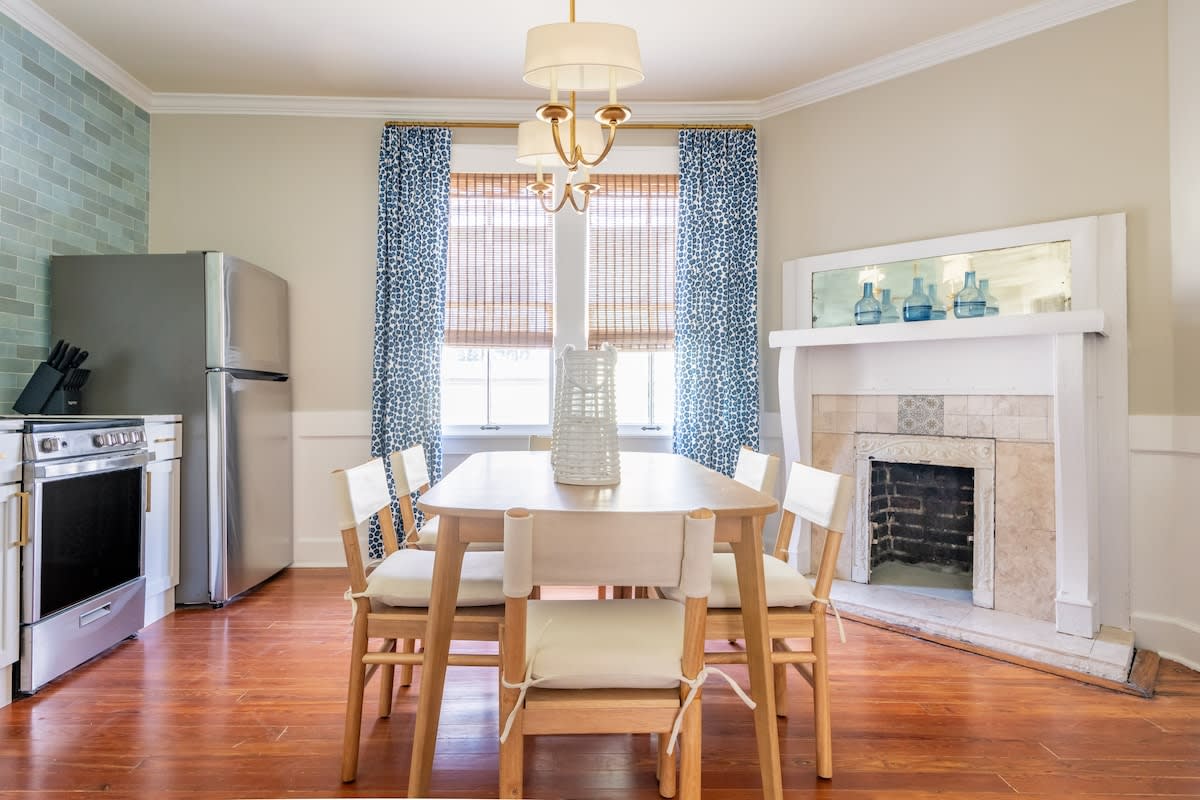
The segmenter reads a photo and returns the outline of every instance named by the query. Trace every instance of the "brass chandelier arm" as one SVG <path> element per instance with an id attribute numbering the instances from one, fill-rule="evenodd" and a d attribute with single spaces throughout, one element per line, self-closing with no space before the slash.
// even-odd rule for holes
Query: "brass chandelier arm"
<path id="1" fill-rule="evenodd" d="M 528 188 L 535 193 L 542 208 L 548 213 L 555 214 L 567 206 L 568 201 L 576 213 L 585 213 L 590 203 L 590 197 L 595 188 L 585 188 L 581 190 L 583 197 L 582 206 L 575 200 L 575 187 L 567 182 L 562 196 L 557 204 L 548 203 L 546 199 L 547 190 L 535 188 L 536 184 L 532 184 Z M 590 183 L 585 186 L 592 186 Z"/>
<path id="2" fill-rule="evenodd" d="M 599 166 L 609 154 L 614 144 L 617 130 L 617 123 L 613 122 L 607 123 L 609 131 L 604 149 L 594 161 L 588 161 L 584 156 L 581 144 L 576 144 L 569 157 L 563 146 L 559 130 L 560 124 L 557 120 L 550 123 L 552 135 L 557 153 L 562 162 L 569 170 L 573 171 L 581 165 L 590 169 Z"/>

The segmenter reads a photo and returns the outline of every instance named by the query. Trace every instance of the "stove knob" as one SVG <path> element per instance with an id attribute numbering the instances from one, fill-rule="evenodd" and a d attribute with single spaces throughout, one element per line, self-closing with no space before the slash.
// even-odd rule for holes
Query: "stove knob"
<path id="1" fill-rule="evenodd" d="M 104 434 L 98 434 L 92 437 L 92 442 L 95 447 L 104 447 L 107 443 Z"/>
<path id="2" fill-rule="evenodd" d="M 115 445 L 119 443 L 119 440 L 116 434 L 110 433 L 105 436 L 108 445 Z"/>
<path id="3" fill-rule="evenodd" d="M 60 440 L 56 438 L 51 437 L 41 440 L 40 445 L 41 451 L 45 453 L 52 453 L 58 451 L 60 447 Z"/>
<path id="4" fill-rule="evenodd" d="M 124 432 L 119 433 L 120 443 L 123 444 L 127 444 L 132 441 L 131 434 Z"/>
<path id="5" fill-rule="evenodd" d="M 133 435 L 134 437 L 134 441 L 140 443 L 145 441 L 145 436 L 143 431 L 139 429 L 139 430 L 134 431 Z"/>

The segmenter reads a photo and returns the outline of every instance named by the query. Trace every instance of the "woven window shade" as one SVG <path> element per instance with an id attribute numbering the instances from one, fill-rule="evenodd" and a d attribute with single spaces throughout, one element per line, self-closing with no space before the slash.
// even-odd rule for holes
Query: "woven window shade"
<path id="1" fill-rule="evenodd" d="M 603 188 L 593 198 L 588 214 L 589 236 L 589 322 L 588 347 L 595 348 L 606 342 L 621 350 L 672 350 L 674 345 L 675 295 L 675 263 L 679 181 L 677 175 L 604 175 L 599 181 Z"/>
<path id="2" fill-rule="evenodd" d="M 546 214 L 524 187 L 535 179 L 534 175 L 457 173 L 451 175 L 448 262 L 446 290 L 445 345 L 469 347 L 551 347 L 553 334 L 553 238 L 552 215 Z"/>

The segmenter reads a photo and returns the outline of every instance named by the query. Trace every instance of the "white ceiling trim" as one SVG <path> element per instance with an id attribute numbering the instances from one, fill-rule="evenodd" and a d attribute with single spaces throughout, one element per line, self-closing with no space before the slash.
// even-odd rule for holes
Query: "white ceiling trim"
<path id="1" fill-rule="evenodd" d="M 1045 0 L 1039 3 L 949 34 L 929 40 L 767 98 L 760 102 L 760 118 L 766 118 L 845 94 L 985 50 L 1038 32 L 1128 3 L 1133 0 Z"/>
<path id="2" fill-rule="evenodd" d="M 94 75 L 141 108 L 151 112 L 154 100 L 154 93 L 129 73 L 66 27 L 31 0 L 0 0 L 0 11 L 58 51 Z"/>
<path id="3" fill-rule="evenodd" d="M 531 116 L 531 100 L 407 98 L 364 98 L 188 93 L 155 93 L 30 0 L 0 0 L 1 11 L 149 112 L 165 114 L 258 115 L 381 118 L 404 120 L 440 120 L 492 122 L 522 120 Z M 704 123 L 757 121 L 940 64 L 1131 2 L 1133 0 L 1046 0 L 1042 2 L 953 33 L 941 36 L 759 101 L 709 102 L 639 102 L 634 104 L 635 122 L 683 122 Z"/>

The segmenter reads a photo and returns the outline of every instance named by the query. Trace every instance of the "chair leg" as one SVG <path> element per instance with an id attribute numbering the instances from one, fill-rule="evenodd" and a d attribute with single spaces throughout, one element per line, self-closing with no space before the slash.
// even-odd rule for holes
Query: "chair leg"
<path id="1" fill-rule="evenodd" d="M 686 712 L 677 745 L 679 752 L 679 767 L 678 796 L 679 800 L 701 800 L 701 699 L 699 693 Z"/>
<path id="2" fill-rule="evenodd" d="M 674 754 L 668 755 L 666 751 L 669 739 L 669 733 L 658 733 L 657 737 L 658 753 L 656 775 L 658 781 L 660 796 L 664 798 L 674 798 L 677 789 L 676 780 L 676 759 Z"/>
<path id="3" fill-rule="evenodd" d="M 364 694 L 366 679 L 366 668 L 362 661 L 368 649 L 368 642 L 365 615 L 360 608 L 353 633 L 350 668 L 342 763 L 342 782 L 349 782 L 355 780 L 357 769 Z"/>
<path id="4" fill-rule="evenodd" d="M 776 716 L 780 718 L 787 718 L 787 688 L 788 672 L 786 664 L 775 664 L 773 667 L 774 685 Z"/>
<path id="5" fill-rule="evenodd" d="M 395 664 L 382 664 L 380 670 L 379 718 L 386 718 L 390 716 L 394 690 Z M 393 639 L 386 639 L 381 652 L 395 652 L 397 648 L 397 641 Z"/>
<path id="6" fill-rule="evenodd" d="M 816 749 L 816 770 L 818 777 L 829 779 L 833 775 L 829 677 L 828 666 L 828 650 L 826 638 L 826 623 L 824 614 L 816 614 L 814 622 L 814 634 L 811 647 L 816 659 L 812 666 L 813 678 L 814 714 Z"/>
<path id="7" fill-rule="evenodd" d="M 400 686 L 407 687 L 412 685 L 413 669 L 412 665 L 402 665 L 400 669 Z M 415 653 L 417 640 L 413 639 L 405 639 L 400 641 L 400 652 L 405 653 Z"/>
<path id="8" fill-rule="evenodd" d="M 597 600 L 603 600 L 607 599 L 607 586 L 597 586 Z"/>

